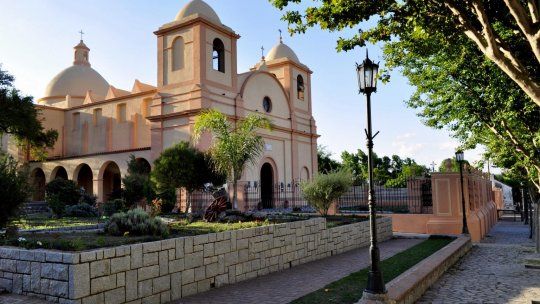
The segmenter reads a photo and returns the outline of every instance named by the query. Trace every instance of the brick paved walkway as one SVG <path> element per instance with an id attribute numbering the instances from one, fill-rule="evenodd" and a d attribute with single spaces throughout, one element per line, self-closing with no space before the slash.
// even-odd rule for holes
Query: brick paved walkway
<path id="1" fill-rule="evenodd" d="M 361 269 L 369 266 L 368 248 L 361 248 L 335 256 L 297 266 L 283 271 L 272 273 L 268 275 L 215 289 L 174 302 L 175 304 L 200 303 L 232 303 L 239 304 L 243 303 L 270 304 L 287 303 L 302 296 L 319 289 L 330 283 Z M 393 239 L 380 244 L 381 258 L 385 259 L 396 254 L 421 242 L 421 239 Z"/>
<path id="2" fill-rule="evenodd" d="M 531 303 L 531 300 L 540 300 L 540 270 L 528 269 L 524 267 L 523 259 L 540 256 L 534 254 L 533 243 L 528 237 L 528 227 L 521 222 L 501 221 L 492 230 L 489 237 L 479 244 L 475 244 L 470 253 L 455 265 L 432 286 L 418 303 Z"/>

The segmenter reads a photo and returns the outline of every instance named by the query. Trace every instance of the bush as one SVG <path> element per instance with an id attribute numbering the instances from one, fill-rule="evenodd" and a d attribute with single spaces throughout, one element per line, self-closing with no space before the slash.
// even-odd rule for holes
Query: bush
<path id="1" fill-rule="evenodd" d="M 70 180 L 66 180 L 58 178 L 46 184 L 46 199 L 49 203 L 49 198 L 53 196 L 61 202 L 67 205 L 74 205 L 78 204 L 81 196 L 81 192 L 74 181 Z"/>
<path id="2" fill-rule="evenodd" d="M 86 204 L 91 206 L 95 206 L 97 201 L 97 197 L 94 195 L 83 192 L 79 199 L 79 203 L 77 204 Z"/>
<path id="3" fill-rule="evenodd" d="M 111 216 L 111 217 L 106 225 L 105 230 L 109 235 L 119 236 L 127 234 L 141 236 L 143 235 L 160 236 L 164 237 L 168 235 L 168 226 L 158 218 L 152 217 L 142 209 L 137 208 L 124 213 L 117 213 Z"/>
<path id="4" fill-rule="evenodd" d="M 65 214 L 66 216 L 77 217 L 96 217 L 98 216 L 98 212 L 96 208 L 88 204 L 84 203 L 79 203 L 79 204 L 71 206 L 67 206 L 65 210 Z"/>
<path id="5" fill-rule="evenodd" d="M 126 203 L 123 199 L 112 199 L 114 200 L 110 200 L 103 204 L 103 208 L 102 210 L 104 214 L 105 215 L 110 216 L 114 214 L 119 212 L 123 212 L 128 210 Z"/>
<path id="6" fill-rule="evenodd" d="M 347 192 L 352 185 L 352 175 L 346 171 L 339 171 L 339 172 L 317 175 L 311 181 L 303 182 L 301 186 L 304 198 L 308 201 L 311 206 L 318 210 L 320 214 L 326 217 L 328 214 L 328 210 L 333 202 Z"/>
<path id="7" fill-rule="evenodd" d="M 59 195 L 48 195 L 47 198 L 47 203 L 50 208 L 57 217 L 61 217 L 65 214 L 66 208 L 66 204 L 62 201 L 60 200 Z"/>
<path id="8" fill-rule="evenodd" d="M 18 213 L 20 207 L 27 199 L 29 195 L 28 189 L 30 188 L 27 182 L 27 176 L 20 171 L 19 170 L 17 163 L 12 157 L 0 151 L 0 228 L 5 227 L 9 220 Z"/>

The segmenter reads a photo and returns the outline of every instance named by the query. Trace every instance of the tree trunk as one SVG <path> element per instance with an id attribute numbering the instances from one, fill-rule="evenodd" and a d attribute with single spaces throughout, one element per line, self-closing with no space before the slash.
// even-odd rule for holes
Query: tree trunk
<path id="1" fill-rule="evenodd" d="M 186 191 L 187 195 L 186 200 L 186 206 L 185 213 L 188 213 L 191 205 L 191 191 Z"/>
<path id="2" fill-rule="evenodd" d="M 232 205 L 233 209 L 237 209 L 238 208 L 237 195 L 237 180 L 236 177 L 233 181 L 233 203 Z"/>

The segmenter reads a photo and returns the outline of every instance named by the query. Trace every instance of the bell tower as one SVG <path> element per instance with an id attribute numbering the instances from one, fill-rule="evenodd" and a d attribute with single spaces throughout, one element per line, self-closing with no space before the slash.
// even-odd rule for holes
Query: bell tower
<path id="1" fill-rule="evenodd" d="M 218 16 L 212 8 L 202 0 L 193 0 L 188 3 L 177 15 L 174 21 L 161 26 L 155 33 L 158 39 L 158 87 L 166 89 L 179 86 L 188 85 L 214 86 L 226 89 L 234 90 L 236 86 L 237 68 L 237 57 L 236 43 L 239 36 L 230 28 L 222 24 Z"/>

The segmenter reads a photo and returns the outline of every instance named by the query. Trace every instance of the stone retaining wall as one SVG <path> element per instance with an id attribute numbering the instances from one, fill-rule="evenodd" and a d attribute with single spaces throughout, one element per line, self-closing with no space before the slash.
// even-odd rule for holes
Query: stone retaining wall
<path id="1" fill-rule="evenodd" d="M 472 248 L 471 237 L 465 236 L 461 236 L 432 255 L 426 258 L 397 277 L 387 284 L 388 294 L 391 303 L 400 304 L 411 304 L 416 302 L 425 292 L 432 285 L 454 264 Z"/>
<path id="2" fill-rule="evenodd" d="M 0 287 L 17 294 L 26 294 L 44 298 L 52 302 L 84 304 L 89 303 L 163 303 L 208 290 L 213 288 L 246 280 L 367 245 L 369 241 L 369 221 L 327 229 L 325 219 L 317 218 L 308 220 L 233 231 L 194 236 L 73 253 L 0 247 Z M 378 218 L 378 230 L 379 240 L 383 241 L 392 237 L 391 218 Z"/>

